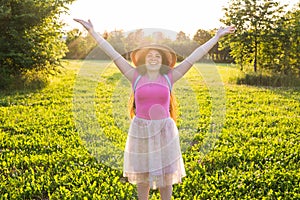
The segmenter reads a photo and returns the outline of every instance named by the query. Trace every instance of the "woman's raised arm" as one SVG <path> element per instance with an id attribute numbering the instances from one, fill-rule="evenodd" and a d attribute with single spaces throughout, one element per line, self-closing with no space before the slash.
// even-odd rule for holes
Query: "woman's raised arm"
<path id="1" fill-rule="evenodd" d="M 127 60 L 120 55 L 107 41 L 94 30 L 93 25 L 90 20 L 86 21 L 79 19 L 73 19 L 77 22 L 83 25 L 86 29 L 93 37 L 97 42 L 99 47 L 111 58 L 119 69 L 129 81 L 132 81 L 134 76 L 134 70 L 135 68 L 130 65 Z"/>
<path id="2" fill-rule="evenodd" d="M 221 37 L 227 34 L 232 33 L 236 30 L 235 29 L 233 26 L 227 26 L 229 27 L 219 29 L 215 36 L 205 43 L 196 49 L 184 60 L 176 67 L 174 68 L 173 73 L 173 81 L 175 82 L 179 79 L 191 68 L 194 63 L 200 59 L 217 43 L 220 38 Z"/>

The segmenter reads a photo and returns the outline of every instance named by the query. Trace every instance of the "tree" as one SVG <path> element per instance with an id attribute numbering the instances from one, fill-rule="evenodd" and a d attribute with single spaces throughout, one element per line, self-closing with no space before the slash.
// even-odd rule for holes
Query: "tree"
<path id="1" fill-rule="evenodd" d="M 179 31 L 176 36 L 176 41 L 180 42 L 189 41 L 190 39 L 183 31 Z"/>
<path id="2" fill-rule="evenodd" d="M 126 52 L 124 42 L 125 39 L 124 32 L 123 30 L 116 30 L 112 32 L 108 35 L 107 41 L 117 50 L 115 51 L 117 51 L 121 54 L 127 53 Z"/>
<path id="3" fill-rule="evenodd" d="M 196 33 L 193 38 L 194 41 L 198 43 L 198 45 L 202 45 L 210 39 L 212 38 L 212 36 L 210 32 L 202 29 L 198 29 Z M 208 52 L 210 56 L 211 54 L 214 50 L 212 50 L 216 48 L 215 46 Z M 212 55 L 211 57 L 213 57 Z M 206 57 L 205 59 L 207 59 Z"/>
<path id="4" fill-rule="evenodd" d="M 63 58 L 72 59 L 83 59 L 87 57 L 87 56 L 97 45 L 94 39 L 89 34 L 85 36 L 83 36 L 83 33 L 77 29 L 74 29 L 67 32 L 66 43 L 68 50 L 65 57 Z"/>
<path id="5" fill-rule="evenodd" d="M 77 39 L 82 35 L 82 32 L 78 29 L 74 29 L 72 30 L 67 32 L 66 43 L 68 45 L 72 42 L 73 42 Z"/>
<path id="6" fill-rule="evenodd" d="M 231 37 L 230 44 L 232 51 L 231 53 L 236 62 L 236 63 L 240 64 L 242 70 L 245 64 L 253 63 L 253 68 L 256 73 L 257 69 L 257 66 L 262 64 L 260 59 L 263 55 L 260 48 L 267 42 L 272 41 L 270 34 L 276 25 L 276 23 L 282 15 L 285 6 L 282 6 L 277 2 L 270 0 L 234 0 L 230 2 L 230 7 L 224 8 L 225 12 L 225 18 L 221 21 L 228 25 L 235 25 L 237 30 L 235 36 Z"/>
<path id="7" fill-rule="evenodd" d="M 197 30 L 197 31 L 193 38 L 194 41 L 198 42 L 199 45 L 201 45 L 208 41 L 208 40 L 212 38 L 211 34 L 207 31 L 202 29 L 201 29 Z"/>
<path id="8" fill-rule="evenodd" d="M 1 27 L 0 32 L 0 63 L 1 71 L 5 71 L 10 74 L 18 74 L 23 71 L 29 69 L 35 69 L 39 70 L 44 69 L 53 69 L 60 64 L 60 58 L 62 58 L 67 50 L 66 46 L 62 38 L 62 33 L 61 29 L 63 24 L 59 20 L 59 14 L 67 11 L 66 5 L 71 3 L 75 0 L 49 0 L 45 1 L 33 0 L 25 0 L 21 1 L 17 0 L 0 0 L 0 23 Z"/>
<path id="9" fill-rule="evenodd" d="M 196 42 L 191 40 L 189 36 L 184 33 L 183 31 L 179 31 L 176 36 L 176 39 L 173 41 L 166 41 L 165 43 L 166 45 L 171 47 L 177 54 L 177 57 L 178 61 L 181 61 L 189 55 L 197 46 Z"/>
<path id="10" fill-rule="evenodd" d="M 218 42 L 209 52 L 209 54 L 211 58 L 214 62 L 223 63 L 229 63 L 233 62 L 233 60 L 230 54 L 231 49 L 230 49 L 229 45 L 223 42 L 224 40 L 224 38 L 220 38 L 222 39 L 218 41 Z M 209 31 L 208 31 L 211 36 L 214 36 L 218 30 L 219 29 L 213 29 Z"/>
<path id="11" fill-rule="evenodd" d="M 277 27 L 276 32 L 277 40 L 281 51 L 277 54 L 278 56 L 276 57 L 277 65 L 276 71 L 280 71 L 284 74 L 290 74 L 288 73 L 295 74 L 300 76 L 300 54 L 299 56 L 300 48 L 300 2 L 298 2 L 292 10 L 287 12 L 280 20 Z"/>
<path id="12" fill-rule="evenodd" d="M 139 46 L 143 43 L 144 37 L 144 33 L 143 29 L 138 29 L 134 31 L 129 33 L 125 39 L 124 38 L 125 47 L 127 51 L 131 51 Z"/>

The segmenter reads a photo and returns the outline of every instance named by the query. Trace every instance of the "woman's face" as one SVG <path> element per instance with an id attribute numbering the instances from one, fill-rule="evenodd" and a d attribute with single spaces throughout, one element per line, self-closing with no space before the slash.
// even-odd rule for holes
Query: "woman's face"
<path id="1" fill-rule="evenodd" d="M 160 68 L 162 64 L 162 55 L 156 50 L 149 50 L 149 51 L 146 55 L 145 60 L 145 64 L 148 71 L 159 71 Z"/>

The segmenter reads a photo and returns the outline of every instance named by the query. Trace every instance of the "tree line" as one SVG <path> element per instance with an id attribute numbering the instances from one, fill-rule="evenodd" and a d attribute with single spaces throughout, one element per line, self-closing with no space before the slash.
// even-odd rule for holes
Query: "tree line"
<path id="1" fill-rule="evenodd" d="M 20 1 L 14 0 L 0 0 L 0 87 L 4 86 L 10 78 L 31 70 L 43 71 L 47 73 L 55 71 L 61 64 L 62 58 L 74 58 L 107 59 L 90 36 L 86 35 L 75 29 L 66 33 L 63 32 L 63 24 L 58 17 L 68 10 L 67 6 L 75 0 L 49 0 L 45 1 L 29 0 Z M 224 17 L 220 20 L 226 25 L 236 25 L 236 34 L 223 38 L 209 53 L 208 57 L 216 62 L 235 62 L 243 71 L 246 66 L 253 66 L 253 71 L 264 70 L 269 70 L 276 73 L 299 75 L 300 71 L 299 62 L 300 42 L 300 1 L 286 12 L 287 5 L 282 5 L 275 0 L 231 0 L 224 9 Z M 101 33 L 117 50 L 125 56 L 129 51 L 146 42 L 160 42 L 173 48 L 179 54 L 179 60 L 183 58 L 214 35 L 215 30 L 205 30 L 199 29 L 191 39 L 183 31 L 178 32 L 175 40 L 170 39 L 160 32 L 151 35 L 145 36 L 142 29 L 126 34 L 121 30 Z M 62 39 L 64 34 L 68 35 L 66 39 Z"/>
<path id="2" fill-rule="evenodd" d="M 208 31 L 201 29 L 198 30 L 192 39 L 185 33 L 182 31 L 178 32 L 175 39 L 170 38 L 163 30 L 159 30 L 153 31 L 150 35 L 145 33 L 143 29 L 139 29 L 126 34 L 123 30 L 117 30 L 110 32 L 105 32 L 101 34 L 118 52 L 128 59 L 130 59 L 129 55 L 131 51 L 140 46 L 151 43 L 158 43 L 166 45 L 172 48 L 178 55 L 178 59 L 179 61 L 183 59 L 191 53 L 196 48 L 200 45 L 204 44 L 208 40 L 214 36 L 216 30 L 212 30 Z M 109 59 L 101 49 L 97 45 L 93 38 L 89 35 L 82 32 L 78 29 L 73 29 L 67 33 L 66 41 L 69 51 L 64 58 L 71 59 Z M 210 50 L 208 56 L 203 59 L 205 60 L 212 59 L 216 62 L 232 62 L 233 60 L 229 53 L 229 48 L 219 49 L 218 44 Z"/>

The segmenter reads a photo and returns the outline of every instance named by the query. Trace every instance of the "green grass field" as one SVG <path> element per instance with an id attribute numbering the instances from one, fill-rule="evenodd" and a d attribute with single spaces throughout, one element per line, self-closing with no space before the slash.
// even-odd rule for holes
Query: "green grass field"
<path id="1" fill-rule="evenodd" d="M 0 199 L 136 199 L 136 188 L 122 177 L 122 153 L 130 121 L 127 112 L 127 103 L 130 92 L 130 85 L 112 63 L 103 61 L 68 61 L 64 64 L 65 70 L 46 87 L 40 90 L 3 91 L 0 96 Z M 174 186 L 173 199 L 300 199 L 300 166 L 299 162 L 300 146 L 300 88 L 283 88 L 259 87 L 230 84 L 230 79 L 240 72 L 232 66 L 221 65 L 217 67 L 211 64 L 197 64 L 174 87 L 179 107 L 179 116 L 178 125 L 187 175 L 181 184 Z M 151 191 L 151 200 L 159 199 L 159 192 Z"/>

